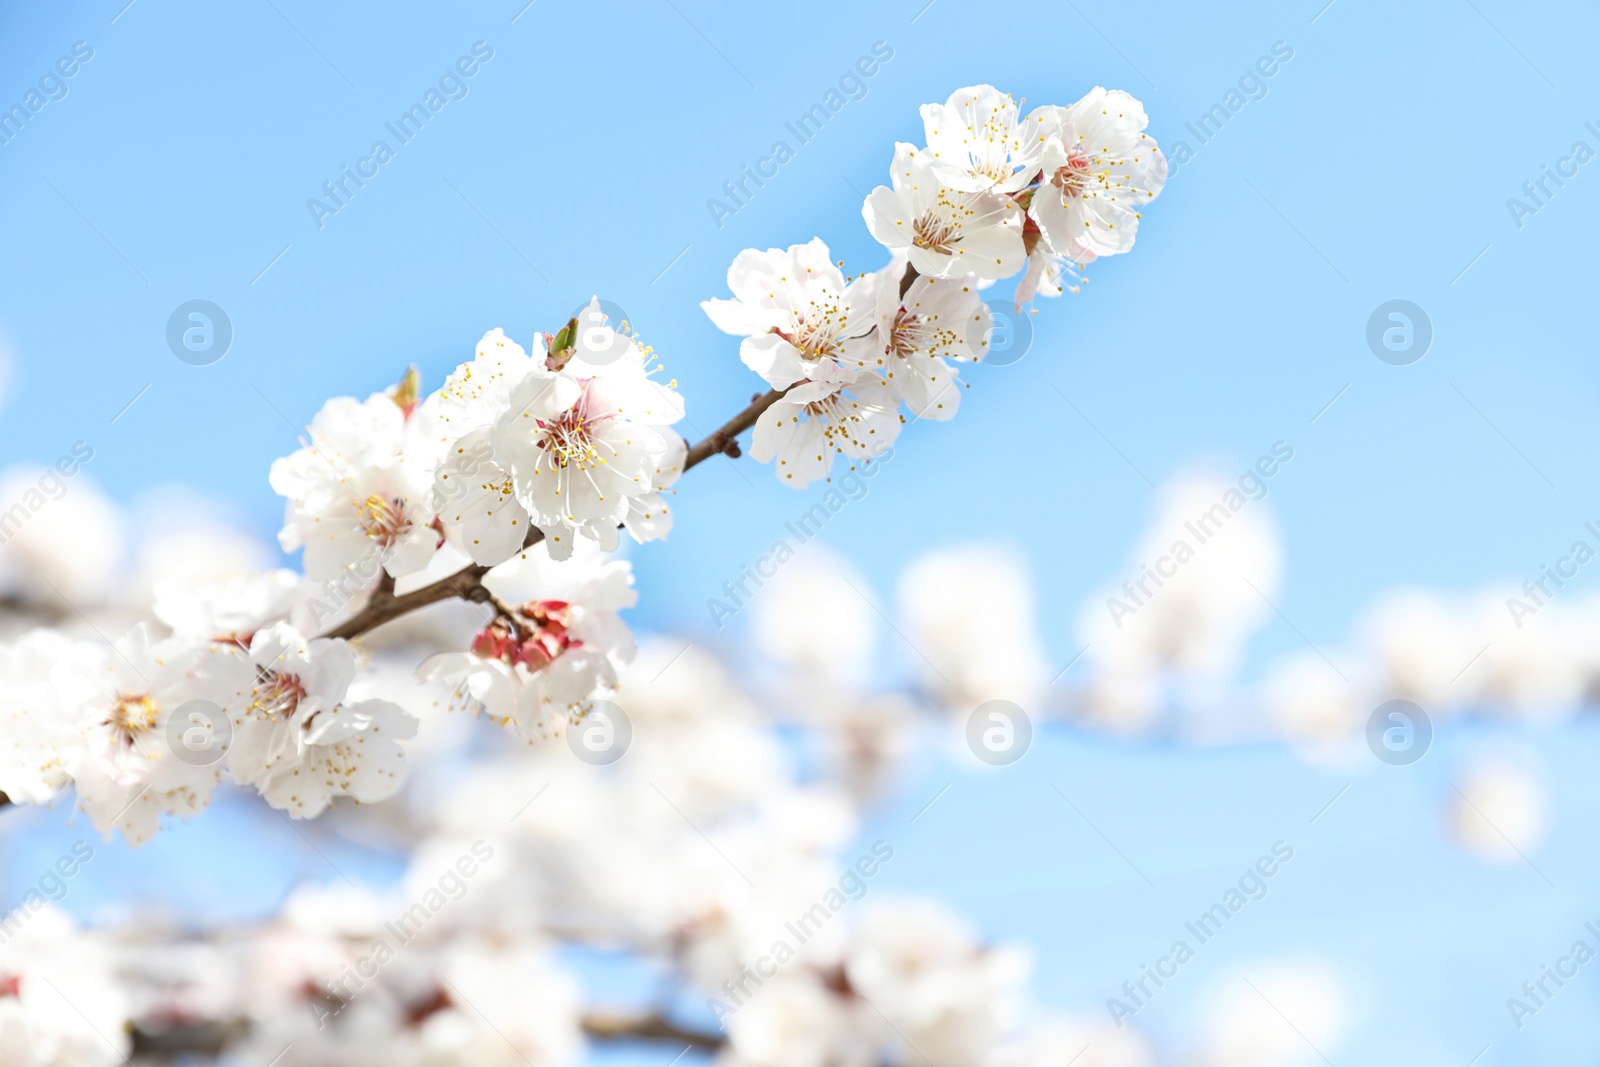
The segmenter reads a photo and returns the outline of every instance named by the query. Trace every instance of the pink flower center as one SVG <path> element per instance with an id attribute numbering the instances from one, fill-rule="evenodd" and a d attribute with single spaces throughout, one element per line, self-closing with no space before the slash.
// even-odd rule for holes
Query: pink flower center
<path id="1" fill-rule="evenodd" d="M 586 380 L 584 393 L 572 408 L 549 420 L 539 420 L 539 425 L 544 434 L 536 444 L 548 453 L 554 467 L 575 466 L 581 471 L 605 461 L 594 441 L 595 431 L 607 420 L 614 416 L 607 414 L 591 414 L 588 409 L 589 397 Z"/>
<path id="2" fill-rule="evenodd" d="M 1090 173 L 1090 160 L 1088 154 L 1080 148 L 1073 148 L 1069 153 L 1066 163 L 1057 169 L 1051 177 L 1051 183 L 1061 190 L 1063 195 L 1075 198 L 1083 196 L 1092 180 Z"/>
<path id="3" fill-rule="evenodd" d="M 305 687 L 298 676 L 269 670 L 257 667 L 257 682 L 249 710 L 263 718 L 287 719 L 295 714 L 299 704 L 307 696 Z"/>
<path id="4" fill-rule="evenodd" d="M 411 526 L 411 522 L 405 515 L 403 501 L 398 499 L 386 500 L 374 494 L 356 506 L 358 511 L 358 521 L 365 534 L 384 548 L 392 547 Z"/>

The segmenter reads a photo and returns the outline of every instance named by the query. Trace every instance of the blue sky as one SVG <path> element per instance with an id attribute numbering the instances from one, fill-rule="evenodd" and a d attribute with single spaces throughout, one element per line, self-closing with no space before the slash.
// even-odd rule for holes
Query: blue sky
<path id="1" fill-rule="evenodd" d="M 1042 627 L 1055 662 L 1071 659 L 1077 604 L 1122 566 L 1164 480 L 1202 463 L 1233 472 L 1285 439 L 1296 457 L 1270 487 L 1288 562 L 1279 608 L 1312 642 L 1336 642 L 1377 593 L 1408 583 L 1460 590 L 1537 573 L 1600 508 L 1590 477 L 1597 457 L 1591 241 L 1600 214 L 1600 162 L 1590 162 L 1518 221 L 1506 203 L 1583 140 L 1600 150 L 1592 7 L 1483 0 L 1201 5 L 1066 4 L 997 9 L 948 1 L 789 4 L 502 2 L 391 6 L 119 1 L 0 10 L 0 107 L 16 102 L 82 40 L 94 54 L 0 152 L 0 342 L 12 355 L 10 395 L 0 412 L 0 459 L 50 461 L 84 438 L 97 448 L 89 473 L 122 502 L 175 482 L 223 499 L 263 535 L 275 532 L 280 506 L 264 474 L 326 397 L 379 389 L 415 362 L 435 385 L 488 328 L 553 329 L 594 292 L 624 308 L 688 397 L 690 427 L 709 431 L 762 386 L 700 311 L 738 250 L 824 238 L 852 272 L 883 261 L 860 219 L 861 195 L 885 180 L 894 141 L 920 138 L 917 105 L 984 81 L 1036 102 L 1069 103 L 1097 83 L 1143 98 L 1158 143 L 1195 149 L 1145 215 L 1135 253 L 1093 266 L 1085 293 L 1040 304 L 1031 350 L 1018 364 L 977 369 L 955 423 L 913 425 L 866 506 L 846 509 L 827 533 L 887 600 L 908 557 L 951 541 L 999 538 L 1025 551 L 1038 577 Z M 1368 992 L 1346 1060 L 1407 1056 L 1432 1062 L 1531 1063 L 1594 1045 L 1592 978 L 1520 1034 L 1507 1031 L 1502 1000 L 1600 907 L 1591 848 L 1593 729 L 1584 723 L 1535 739 L 1557 809 L 1540 861 L 1559 892 L 1524 867 L 1485 871 L 1444 848 L 1436 822 L 1451 747 L 1506 743 L 1488 726 L 1452 734 L 1417 768 L 1373 770 L 1314 828 L 1305 821 L 1343 784 L 1270 749 L 1197 754 L 1053 735 L 1013 774 L 968 779 L 914 828 L 923 849 L 893 875 L 949 893 L 993 933 L 1023 935 L 1041 947 L 1041 991 L 1052 1003 L 1093 1009 L 1167 930 L 1275 839 L 1305 836 L 1304 861 L 1264 904 L 1256 927 L 1198 967 L 1304 949 L 1351 967 Z M 677 499 L 673 540 L 638 552 L 642 626 L 703 631 L 706 597 L 810 503 L 757 468 L 717 463 L 693 472 Z M 444 109 L 320 228 L 306 204 L 479 43 L 493 51 Z M 855 98 L 720 227 L 706 204 L 879 43 L 893 51 Z M 209 367 L 179 362 L 165 345 L 169 314 L 193 298 L 220 304 L 235 330 L 229 353 Z M 1421 305 L 1435 334 L 1421 362 L 1392 367 L 1366 348 L 1367 317 L 1392 298 Z M 1186 130 L 1280 42 L 1294 54 L 1205 145 Z M 1105 812 L 1107 834 L 1149 863 L 1154 893 L 1052 798 L 1050 773 Z M 1253 645 L 1254 662 L 1302 646 L 1295 629 L 1275 622 Z M 936 764 L 904 797 L 913 814 L 941 782 Z M 1157 1021 L 1181 1027 L 1188 991 L 1177 990 Z"/>

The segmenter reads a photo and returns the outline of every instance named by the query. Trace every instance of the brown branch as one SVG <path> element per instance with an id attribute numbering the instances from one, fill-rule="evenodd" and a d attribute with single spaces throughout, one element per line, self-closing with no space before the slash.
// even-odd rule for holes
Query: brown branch
<path id="1" fill-rule="evenodd" d="M 642 1015 L 591 1013 L 582 1018 L 583 1031 L 592 1039 L 604 1041 L 620 1040 L 663 1041 L 712 1050 L 721 1048 L 726 1039 L 717 1034 L 685 1028 L 658 1014 Z"/>
<path id="2" fill-rule="evenodd" d="M 784 395 L 787 390 L 772 390 L 753 398 L 751 404 L 703 440 L 688 450 L 684 466 L 686 471 L 714 455 L 732 449 L 731 455 L 738 456 L 735 439 L 739 434 L 753 426 L 762 414 Z"/>
<path id="3" fill-rule="evenodd" d="M 351 639 L 415 610 L 447 599 L 460 598 L 476 602 L 485 602 L 489 597 L 481 582 L 489 567 L 474 564 L 438 582 L 400 596 L 393 595 L 393 582 L 385 577 L 362 610 L 323 636 L 331 638 Z M 754 426 L 762 415 L 788 391 L 775 389 L 754 397 L 749 405 L 704 439 L 688 448 L 684 464 L 685 472 L 715 455 L 726 454 L 735 458 L 740 456 L 737 436 Z M 918 276 L 916 269 L 907 263 L 899 293 L 903 297 Z M 543 538 L 543 532 L 533 527 L 524 546 L 529 547 Z"/>
<path id="4" fill-rule="evenodd" d="M 586 1036 L 597 1041 L 658 1041 L 710 1050 L 720 1049 L 726 1041 L 721 1035 L 683 1027 L 659 1014 L 594 1013 L 582 1016 L 581 1025 Z M 172 1057 L 187 1055 L 218 1056 L 230 1045 L 248 1034 L 248 1024 L 241 1021 L 203 1023 L 154 1031 L 137 1028 L 133 1029 L 133 1056 Z"/>
<path id="5" fill-rule="evenodd" d="M 471 601 L 486 599 L 487 593 L 480 582 L 490 568 L 480 565 L 472 565 L 437 582 L 400 596 L 393 594 L 391 582 L 375 590 L 365 607 L 355 615 L 323 636 L 331 638 L 351 639 L 406 614 L 432 604 L 457 597 Z M 524 547 L 542 540 L 542 532 L 534 529 Z"/>
<path id="6" fill-rule="evenodd" d="M 902 278 L 900 285 L 899 295 L 903 299 L 910 288 L 919 275 L 914 266 L 907 262 L 905 273 Z"/>
<path id="7" fill-rule="evenodd" d="M 481 582 L 490 568 L 482 565 L 472 565 L 439 581 L 400 596 L 394 595 L 392 581 L 381 582 L 363 609 L 346 621 L 323 635 L 330 638 L 352 639 L 420 608 L 455 597 L 481 603 L 489 598 Z M 782 390 L 772 390 L 753 399 L 752 403 L 705 439 L 688 449 L 684 469 L 689 469 L 718 452 L 738 456 L 736 436 L 753 425 L 762 413 L 783 395 Z M 523 547 L 529 547 L 543 539 L 543 532 L 533 527 Z"/>

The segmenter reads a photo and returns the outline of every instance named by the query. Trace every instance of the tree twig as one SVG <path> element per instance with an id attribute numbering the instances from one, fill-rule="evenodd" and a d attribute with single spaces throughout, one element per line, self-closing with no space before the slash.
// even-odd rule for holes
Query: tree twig
<path id="1" fill-rule="evenodd" d="M 762 414 L 784 395 L 787 390 L 774 390 L 754 397 L 750 405 L 689 450 L 684 465 L 686 471 L 714 455 L 726 451 L 738 435 L 753 426 Z"/>
<path id="2" fill-rule="evenodd" d="M 597 1041 L 658 1041 L 710 1050 L 720 1049 L 726 1041 L 721 1035 L 684 1027 L 659 1014 L 593 1013 L 582 1016 L 581 1025 L 586 1036 Z M 154 1031 L 135 1028 L 133 1032 L 133 1056 L 173 1057 L 185 1055 L 217 1056 L 230 1044 L 243 1038 L 248 1032 L 248 1025 L 242 1021 L 206 1023 Z"/>
<path id="3" fill-rule="evenodd" d="M 597 1040 L 627 1040 L 664 1041 L 712 1050 L 720 1048 L 726 1041 L 721 1035 L 685 1028 L 658 1014 L 642 1015 L 592 1013 L 583 1016 L 582 1025 L 587 1036 Z"/>
<path id="4" fill-rule="evenodd" d="M 481 583 L 490 568 L 475 564 L 429 585 L 398 596 L 393 593 L 392 586 L 378 588 L 361 611 L 322 636 L 332 638 L 350 639 L 422 607 L 453 598 L 477 601 L 485 598 L 487 594 Z M 542 539 L 542 532 L 534 529 L 524 547 L 528 547 Z"/>
<path id="5" fill-rule="evenodd" d="M 490 568 L 480 565 L 472 565 L 437 582 L 398 596 L 392 592 L 392 583 L 381 583 L 360 612 L 323 635 L 330 638 L 351 639 L 428 605 L 455 598 L 481 602 L 488 598 L 481 581 Z M 736 436 L 753 426 L 762 414 L 784 394 L 785 390 L 772 390 L 754 398 L 752 403 L 703 440 L 687 449 L 684 470 L 690 469 L 719 452 L 737 455 Z M 543 539 L 543 532 L 533 527 L 523 547 L 529 547 Z"/>

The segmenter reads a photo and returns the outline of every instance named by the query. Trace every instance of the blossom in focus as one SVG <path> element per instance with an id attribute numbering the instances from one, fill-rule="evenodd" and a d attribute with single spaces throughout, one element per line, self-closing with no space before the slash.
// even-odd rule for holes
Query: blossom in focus
<path id="1" fill-rule="evenodd" d="M 871 362 L 874 302 L 871 288 L 860 280 L 848 281 L 820 238 L 784 249 L 745 250 L 736 257 L 728 272 L 728 286 L 734 298 L 704 300 L 701 305 L 718 329 L 744 338 L 739 348 L 742 361 L 777 390 L 805 381 L 841 384 L 854 378 L 856 368 Z"/>
<path id="2" fill-rule="evenodd" d="M 475 637 L 470 651 L 442 653 L 429 658 L 418 670 L 419 680 L 446 688 L 454 705 L 482 712 L 531 742 L 561 735 L 565 727 L 599 691 L 615 689 L 618 668 L 634 656 L 633 637 L 616 612 L 635 604 L 630 563 L 608 557 L 589 544 L 565 561 L 556 561 L 546 542 L 540 542 L 490 571 L 483 584 L 513 613 L 499 615 Z"/>
<path id="3" fill-rule="evenodd" d="M 431 433 L 397 397 L 378 392 L 362 403 L 347 397 L 331 399 L 311 422 L 305 447 L 273 463 L 268 477 L 273 489 L 288 500 L 279 542 L 285 552 L 304 547 L 303 565 L 308 578 L 315 582 L 336 583 L 354 573 L 364 584 L 376 575 L 378 566 L 396 578 L 424 568 L 443 539 L 430 504 L 433 472 Z"/>
<path id="4" fill-rule="evenodd" d="M 1144 131 L 1149 121 L 1141 103 L 1123 91 L 1097 88 L 1069 107 L 1046 107 L 1034 112 L 1044 120 L 1047 140 L 1042 154 L 1043 180 L 1030 201 L 1029 212 L 1054 254 L 1077 260 L 1126 252 L 1134 245 L 1142 208 L 1159 194 L 1167 177 L 1167 162 L 1154 141 Z"/>
<path id="5" fill-rule="evenodd" d="M 397 742 L 415 734 L 417 721 L 389 701 L 346 699 L 355 673 L 355 654 L 344 640 L 306 639 L 292 625 L 279 622 L 257 632 L 246 650 L 236 649 L 220 653 L 213 670 L 224 704 L 236 722 L 228 759 L 229 770 L 240 783 L 256 787 L 270 804 L 302 819 L 320 814 L 336 796 L 347 795 L 361 802 L 374 802 L 392 796 L 403 782 L 404 754 Z"/>
<path id="6" fill-rule="evenodd" d="M 1027 267 L 1017 286 L 1014 301 L 1014 310 L 1018 311 L 1037 296 L 1056 297 L 1067 291 L 1078 293 L 1087 280 L 1083 273 L 1085 266 L 1097 258 L 1095 254 L 1080 247 L 1072 250 L 1070 254 L 1057 254 L 1041 236 L 1028 255 Z"/>
<path id="7" fill-rule="evenodd" d="M 1033 183 L 1038 174 L 1052 124 L 1048 109 L 1040 109 L 1022 118 L 1017 101 L 987 84 L 955 90 L 944 104 L 924 104 L 920 109 L 925 128 L 926 152 L 932 157 L 941 179 L 952 189 L 1014 193 Z"/>
<path id="8" fill-rule="evenodd" d="M 932 157 L 908 144 L 897 144 L 891 171 L 892 187 L 879 186 L 866 198 L 862 213 L 871 235 L 892 252 L 904 252 L 917 273 L 932 277 L 955 278 L 970 274 L 986 279 L 1006 278 L 1024 267 L 1026 256 L 1023 240 L 1023 210 L 1011 197 L 989 191 L 965 191 L 945 185 Z"/>
<path id="9" fill-rule="evenodd" d="M 493 426 L 510 407 L 512 389 L 529 375 L 545 372 L 547 355 L 543 337 L 536 337 L 531 355 L 497 328 L 488 332 L 477 344 L 474 358 L 455 369 L 440 388 L 422 403 L 441 450 L 434 474 L 434 495 L 447 539 L 458 545 L 475 563 L 491 566 L 511 557 L 525 542 L 530 526 L 529 515 L 515 494 L 509 471 L 494 461 L 491 437 Z"/>
<path id="10" fill-rule="evenodd" d="M 547 356 L 547 369 L 526 375 L 511 389 L 506 410 L 497 418 L 489 435 L 494 464 L 510 474 L 515 497 L 545 536 L 552 559 L 568 559 L 577 533 L 610 550 L 616 548 L 618 527 L 625 527 L 638 542 L 663 537 L 670 531 L 671 515 L 662 494 L 681 474 L 687 452 L 683 439 L 667 428 L 684 416 L 682 399 L 672 387 L 653 381 L 646 365 L 648 354 L 631 338 L 600 322 L 574 329 L 569 345 Z"/>
<path id="11" fill-rule="evenodd" d="M 755 424 L 750 455 L 758 462 L 776 461 L 775 471 L 783 483 L 799 489 L 829 475 L 836 454 L 863 460 L 879 459 L 893 445 L 902 425 L 899 402 L 882 378 L 870 371 L 857 373 L 847 384 L 809 382 L 793 387 L 762 413 Z"/>
<path id="12" fill-rule="evenodd" d="M 427 426 L 432 432 L 441 453 L 452 443 L 472 432 L 491 426 L 508 407 L 512 390 L 526 375 L 546 369 L 547 354 L 543 336 L 535 335 L 531 354 L 498 327 L 487 332 L 476 345 L 473 359 L 459 365 L 436 391 L 423 400 L 421 406 L 428 416 Z"/>
<path id="13" fill-rule="evenodd" d="M 992 316 L 981 297 L 976 276 L 946 279 L 918 276 L 902 298 L 899 281 L 904 271 L 904 261 L 897 256 L 889 267 L 875 276 L 876 339 L 881 347 L 881 372 L 890 388 L 916 417 L 945 421 L 958 411 L 962 386 L 950 361 L 979 361 L 987 351 Z"/>

